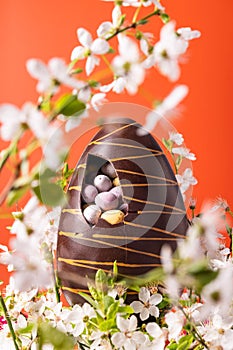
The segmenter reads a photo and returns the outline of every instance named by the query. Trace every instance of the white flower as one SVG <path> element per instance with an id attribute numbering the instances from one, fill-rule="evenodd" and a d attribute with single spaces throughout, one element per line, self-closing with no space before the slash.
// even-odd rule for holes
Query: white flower
<path id="1" fill-rule="evenodd" d="M 120 6 L 116 5 L 113 10 L 112 13 L 112 22 L 108 21 L 102 23 L 97 30 L 97 33 L 98 37 L 107 39 L 109 37 L 113 34 L 114 34 L 117 28 L 119 27 L 122 15 Z"/>
<path id="2" fill-rule="evenodd" d="M 149 41 L 153 38 L 153 34 L 151 33 L 142 33 L 142 36 L 140 40 L 140 47 L 141 51 L 146 55 L 144 56 L 148 56 L 149 54 Z"/>
<path id="3" fill-rule="evenodd" d="M 93 341 L 90 347 L 90 350 L 112 350 L 112 346 L 108 338 L 107 339 L 107 334 L 98 330 L 99 331 L 93 331 L 91 335 L 90 336 L 90 340 L 94 340 Z"/>
<path id="4" fill-rule="evenodd" d="M 131 39 L 123 35 L 118 35 L 119 44 L 118 49 L 120 54 L 113 59 L 112 64 L 115 74 L 118 78 L 122 77 L 124 81 L 125 87 L 129 94 L 133 94 L 137 93 L 138 86 L 143 83 L 145 76 L 145 72 L 143 67 L 140 61 L 140 57 L 138 47 L 136 43 Z"/>
<path id="5" fill-rule="evenodd" d="M 142 6 L 147 7 L 152 5 L 153 3 L 159 10 L 163 11 L 164 9 L 165 8 L 161 5 L 160 1 L 156 0 L 142 0 L 144 1 L 138 0 L 123 0 L 122 3 L 123 6 L 130 6 L 137 7 Z M 114 1 L 115 3 L 115 0 L 102 0 L 107 2 Z"/>
<path id="6" fill-rule="evenodd" d="M 164 76 L 168 77 L 171 81 L 175 81 L 179 78 L 180 74 L 180 70 L 179 65 L 180 56 L 184 54 L 188 47 L 188 40 L 187 30 L 180 30 L 180 34 L 175 31 L 175 21 L 171 21 L 162 27 L 160 34 L 160 41 L 155 44 L 152 54 L 144 61 L 145 68 L 149 68 L 155 65 Z M 189 36 L 194 38 L 193 34 Z"/>
<path id="7" fill-rule="evenodd" d="M 11 240 L 10 245 L 14 251 L 11 256 L 9 263 L 13 265 L 15 271 L 13 275 L 15 284 L 15 288 L 20 291 L 27 291 L 32 289 L 30 288 L 48 288 L 53 286 L 51 266 L 44 261 L 39 248 L 38 243 L 33 234 L 27 237 Z"/>
<path id="8" fill-rule="evenodd" d="M 167 97 L 165 97 L 163 101 L 156 108 L 156 109 L 150 112 L 146 115 L 146 121 L 144 127 L 144 129 L 140 129 L 139 133 L 137 134 L 142 135 L 143 135 L 147 133 L 148 131 L 152 131 L 162 117 L 168 117 L 173 116 L 176 112 L 176 106 L 185 98 L 188 93 L 188 87 L 185 85 L 178 85 L 173 89 Z"/>
<path id="9" fill-rule="evenodd" d="M 196 39 L 194 38 L 199 38 L 201 35 L 200 31 L 196 30 L 193 30 L 189 27 L 182 27 L 177 30 L 177 32 L 183 39 L 188 41 L 191 40 Z"/>
<path id="10" fill-rule="evenodd" d="M 21 109 L 11 104 L 3 104 L 0 108 L 0 121 L 2 124 L 0 130 L 0 135 L 3 140 L 8 141 L 12 140 L 16 136 L 20 129 L 26 125 L 30 128 L 37 138 L 42 138 L 43 140 L 45 134 L 48 127 L 48 122 L 40 111 L 39 112 L 33 104 L 28 102 L 23 105 Z"/>
<path id="11" fill-rule="evenodd" d="M 112 337 L 111 338 L 113 345 L 117 347 L 118 348 L 122 348 L 122 347 L 126 350 L 136 350 L 137 346 L 144 343 L 146 339 L 145 335 L 139 331 L 136 331 L 137 327 L 137 320 L 136 316 L 132 315 L 129 319 L 124 319 L 123 317 L 117 316 L 117 321 L 116 319 L 118 330 L 119 328 L 120 332 L 114 333 Z"/>
<path id="12" fill-rule="evenodd" d="M 212 281 L 205 286 L 202 291 L 202 297 L 204 300 L 204 305 L 199 311 L 204 319 L 211 311 L 217 310 L 219 315 L 224 317 L 232 315 L 233 309 L 233 286 L 232 282 L 233 278 L 233 268 L 232 264 L 228 264 L 225 268 L 219 270 L 218 276 Z"/>
<path id="13" fill-rule="evenodd" d="M 140 317 L 142 321 L 146 320 L 150 315 L 157 317 L 159 316 L 159 310 L 157 306 L 156 305 L 160 303 L 162 300 L 162 296 L 159 294 L 154 294 L 150 296 L 150 293 L 148 289 L 144 287 L 143 286 L 140 290 L 139 295 L 139 300 L 141 301 L 133 301 L 130 306 L 134 309 L 135 313 L 140 313 Z"/>
<path id="14" fill-rule="evenodd" d="M 106 94 L 104 93 L 96 93 L 98 94 L 94 94 L 91 99 L 91 103 L 90 101 L 92 107 L 98 112 L 99 111 L 99 107 L 105 102 L 106 102 L 106 98 L 105 100 Z"/>
<path id="15" fill-rule="evenodd" d="M 146 330 L 149 334 L 151 336 L 154 338 L 150 345 L 149 343 L 146 349 L 150 349 L 163 350 L 165 346 L 165 335 L 163 331 L 159 326 L 157 323 L 153 322 L 154 323 L 148 323 L 146 326 Z"/>
<path id="16" fill-rule="evenodd" d="M 184 141 L 183 135 L 179 133 L 175 132 L 169 132 L 169 140 L 170 140 L 180 146 Z"/>
<path id="17" fill-rule="evenodd" d="M 196 185 L 198 181 L 197 180 L 193 175 L 192 169 L 190 168 L 186 168 L 182 175 L 178 174 L 176 174 L 176 178 L 178 183 L 180 187 L 181 193 L 183 193 L 187 191 L 191 184 L 192 185 Z"/>
<path id="18" fill-rule="evenodd" d="M 190 150 L 188 148 L 184 147 L 174 147 L 176 148 L 172 148 L 172 152 L 175 154 L 177 154 L 184 158 L 191 160 L 196 160 L 196 156 L 192 153 L 190 153 Z"/>
<path id="19" fill-rule="evenodd" d="M 86 30 L 83 28 L 79 28 L 77 31 L 77 35 L 80 42 L 82 46 L 78 46 L 74 48 L 71 54 L 71 60 L 78 59 L 83 59 L 87 57 L 86 66 L 86 74 L 89 76 L 94 69 L 96 65 L 99 65 L 100 61 L 98 57 L 95 55 L 102 55 L 108 52 L 109 50 L 109 45 L 107 41 L 103 39 L 99 38 L 98 38 L 93 41 L 91 34 Z"/>
<path id="20" fill-rule="evenodd" d="M 115 78 L 111 83 L 100 87 L 100 91 L 105 92 L 109 92 L 111 90 L 116 93 L 119 94 L 124 91 L 126 85 L 126 81 L 125 78 L 121 77 L 117 77 L 119 78 Z"/>
<path id="21" fill-rule="evenodd" d="M 169 330 L 168 338 L 169 340 L 173 339 L 177 342 L 179 339 L 180 338 L 182 329 L 185 322 L 185 317 L 181 310 L 173 309 L 172 311 L 168 312 L 165 316 L 165 321 L 168 326 L 168 332 Z"/>
<path id="22" fill-rule="evenodd" d="M 34 195 L 26 204 L 22 211 L 13 213 L 16 219 L 13 224 L 11 228 L 11 233 L 16 234 L 18 237 L 23 239 L 28 237 L 28 234 L 32 233 L 37 236 L 38 240 L 42 235 L 49 223 L 49 219 L 46 214 L 47 210 L 45 206 L 40 205 L 38 200 Z"/>
<path id="23" fill-rule="evenodd" d="M 37 90 L 40 93 L 48 92 L 53 93 L 57 93 L 59 86 L 59 82 L 72 88 L 80 89 L 85 83 L 71 77 L 68 66 L 67 67 L 65 61 L 59 58 L 51 58 L 48 63 L 48 67 L 45 63 L 38 59 L 29 59 L 26 64 L 27 69 L 30 75 L 34 78 L 38 80 Z"/>
<path id="24" fill-rule="evenodd" d="M 201 334 L 206 342 L 208 342 L 208 346 L 212 349 L 217 349 L 232 350 L 232 346 L 233 332 L 232 326 L 233 324 L 232 319 L 230 320 L 228 319 L 226 320 L 219 315 L 218 314 L 214 314 L 214 316 L 206 322 L 201 325 L 203 326 L 198 327 L 198 329 Z"/>

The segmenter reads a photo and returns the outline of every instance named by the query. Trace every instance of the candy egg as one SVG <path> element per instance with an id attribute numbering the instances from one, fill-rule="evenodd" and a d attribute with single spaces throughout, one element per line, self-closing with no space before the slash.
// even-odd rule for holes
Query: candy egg
<path id="1" fill-rule="evenodd" d="M 107 210 L 109 211 L 105 211 L 101 216 L 101 218 L 108 222 L 109 224 L 113 225 L 118 224 L 124 221 L 124 216 L 125 216 L 123 212 L 119 210 Z"/>
<path id="2" fill-rule="evenodd" d="M 126 214 L 128 211 L 128 204 L 127 203 L 123 203 L 119 208 L 119 210 Z"/>
<path id="3" fill-rule="evenodd" d="M 94 180 L 94 185 L 95 185 L 99 192 L 104 192 L 110 190 L 111 186 L 112 188 L 112 183 L 110 179 L 105 175 L 97 175 Z"/>
<path id="4" fill-rule="evenodd" d="M 111 178 L 115 178 L 117 175 L 116 171 L 112 164 L 110 163 L 105 163 L 101 168 L 102 173 L 110 177 Z"/>
<path id="5" fill-rule="evenodd" d="M 84 209 L 83 214 L 86 219 L 89 223 L 93 225 L 97 224 L 99 218 L 101 214 L 101 211 L 99 207 L 95 205 L 90 205 Z"/>
<path id="6" fill-rule="evenodd" d="M 115 177 L 117 178 L 114 178 L 113 183 L 114 186 L 120 186 L 120 182 L 119 177 Z"/>
<path id="7" fill-rule="evenodd" d="M 82 196 L 83 200 L 87 203 L 93 203 L 98 193 L 98 191 L 95 186 L 91 185 L 85 185 L 82 190 Z"/>
<path id="8" fill-rule="evenodd" d="M 113 194 L 109 192 L 104 192 L 100 193 L 96 196 L 95 201 L 96 205 L 100 208 L 105 211 L 108 210 L 116 209 L 118 206 L 119 202 L 117 197 Z"/>
<path id="9" fill-rule="evenodd" d="M 109 192 L 114 194 L 117 198 L 121 198 L 123 194 L 122 189 L 120 186 L 115 186 L 117 187 L 113 187 Z"/>

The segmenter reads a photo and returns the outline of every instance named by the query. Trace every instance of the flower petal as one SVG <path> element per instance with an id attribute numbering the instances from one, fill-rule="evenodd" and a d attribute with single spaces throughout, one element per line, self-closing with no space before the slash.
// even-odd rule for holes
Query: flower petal
<path id="1" fill-rule="evenodd" d="M 149 315 L 149 310 L 145 307 L 144 307 L 141 312 L 140 315 L 141 320 L 143 321 L 147 319 L 148 319 L 150 314 Z"/>
<path id="2" fill-rule="evenodd" d="M 98 54 L 101 55 L 107 53 L 109 50 L 109 45 L 107 41 L 103 39 L 99 38 L 98 38 L 96 39 L 95 39 L 91 45 L 91 50 L 94 54 Z"/>
<path id="3" fill-rule="evenodd" d="M 149 302 L 149 304 L 157 305 L 158 304 L 162 301 L 162 295 L 157 293 L 158 294 L 154 294 L 150 297 Z"/>
<path id="4" fill-rule="evenodd" d="M 85 57 L 85 48 L 81 46 L 78 46 L 74 48 L 71 54 L 71 61 L 73 61 L 75 59 L 84 59 Z"/>
<path id="5" fill-rule="evenodd" d="M 139 299 L 144 303 L 145 303 L 149 300 L 150 296 L 150 293 L 148 289 L 144 287 L 143 286 L 140 290 L 139 295 Z"/>
<path id="6" fill-rule="evenodd" d="M 90 32 L 83 28 L 78 28 L 77 33 L 78 38 L 80 43 L 85 47 L 90 48 L 91 45 L 93 40 L 91 35 Z"/>
<path id="7" fill-rule="evenodd" d="M 140 313 L 142 310 L 144 306 L 140 301 L 133 301 L 130 305 L 134 310 L 135 313 Z"/>

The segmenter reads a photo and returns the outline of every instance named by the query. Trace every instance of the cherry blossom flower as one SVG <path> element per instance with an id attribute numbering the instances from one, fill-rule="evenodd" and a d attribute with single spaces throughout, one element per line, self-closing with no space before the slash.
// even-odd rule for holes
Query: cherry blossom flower
<path id="1" fill-rule="evenodd" d="M 184 141 L 183 135 L 179 133 L 175 132 L 169 132 L 169 140 L 170 140 L 180 146 Z"/>
<path id="2" fill-rule="evenodd" d="M 175 21 L 171 21 L 166 24 L 162 27 L 160 34 L 160 41 L 155 44 L 152 54 L 144 61 L 145 68 L 149 68 L 155 65 L 164 76 L 168 77 L 171 81 L 175 81 L 179 78 L 180 74 L 179 62 L 180 58 L 186 51 L 188 47 L 188 42 L 189 38 L 197 37 L 196 30 L 193 36 L 189 31 L 189 35 L 187 35 L 187 29 L 180 29 L 180 34 L 175 31 Z"/>
<path id="3" fill-rule="evenodd" d="M 193 173 L 191 168 L 186 168 L 182 175 L 178 174 L 176 174 L 176 178 L 178 183 L 180 187 L 181 193 L 183 193 L 187 191 L 191 184 L 192 185 L 196 185 L 198 181 L 197 180 L 193 175 Z"/>
<path id="4" fill-rule="evenodd" d="M 151 337 L 153 337 L 153 338 L 152 342 L 147 344 L 147 348 L 144 349 L 150 349 L 163 350 L 165 346 L 165 341 L 166 339 L 164 331 L 160 328 L 158 324 L 154 322 L 151 322 L 146 325 L 146 330 Z"/>
<path id="5" fill-rule="evenodd" d="M 83 28 L 78 28 L 77 33 L 78 39 L 82 46 L 78 46 L 74 48 L 71 54 L 71 59 L 72 61 L 76 59 L 78 60 L 87 58 L 86 65 L 86 74 L 89 76 L 94 69 L 96 65 L 99 65 L 100 61 L 100 59 L 95 55 L 101 55 L 106 54 L 109 50 L 109 46 L 108 42 L 104 39 L 98 38 L 93 41 L 93 39 L 91 35 L 87 30 Z"/>
<path id="6" fill-rule="evenodd" d="M 175 154 L 177 154 L 184 158 L 194 161 L 192 160 L 196 160 L 196 156 L 192 153 L 190 153 L 190 150 L 188 148 L 184 147 L 174 147 L 176 148 L 172 148 L 172 152 Z"/>
<path id="7" fill-rule="evenodd" d="M 216 310 L 219 315 L 224 317 L 232 315 L 233 309 L 233 303 L 232 305 L 233 297 L 232 299 L 233 293 L 233 284 L 228 282 L 233 280 L 233 268 L 232 264 L 228 264 L 224 269 L 220 269 L 217 278 L 216 278 L 205 286 L 202 291 L 202 297 L 204 301 L 204 304 L 200 310 L 201 316 L 203 320 L 208 314 L 212 311 Z"/>
<path id="8" fill-rule="evenodd" d="M 84 86 L 85 83 L 74 78 L 70 74 L 69 68 L 66 65 L 65 61 L 59 58 L 53 58 L 49 60 L 48 65 L 38 59 L 29 59 L 26 64 L 26 67 L 30 75 L 34 78 L 38 80 L 37 89 L 38 93 L 44 93 L 48 92 L 53 94 L 57 92 L 59 88 L 59 84 L 61 83 L 67 86 L 72 88 L 79 89 Z"/>
<path id="9" fill-rule="evenodd" d="M 116 5 L 118 6 L 115 6 L 112 12 L 112 22 L 108 21 L 104 22 L 98 27 L 97 32 L 98 37 L 106 39 L 116 32 L 116 29 L 120 26 L 121 18 L 122 15 L 120 6 Z"/>
<path id="10" fill-rule="evenodd" d="M 90 337 L 90 340 L 93 340 L 92 344 L 90 346 L 90 350 L 112 350 L 112 346 L 108 337 L 108 334 L 104 332 L 97 330 L 98 331 L 93 331 Z"/>
<path id="11" fill-rule="evenodd" d="M 22 211 L 12 213 L 14 214 L 15 220 L 11 228 L 11 233 L 16 234 L 18 238 L 26 239 L 29 234 L 33 234 L 39 238 L 43 233 L 46 229 L 49 224 L 49 219 L 46 214 L 47 210 L 45 206 L 39 204 L 38 199 L 34 196 L 30 198 L 30 199 L 22 210 Z"/>
<path id="12" fill-rule="evenodd" d="M 136 331 L 137 327 L 137 320 L 136 316 L 132 315 L 129 319 L 125 319 L 122 317 L 118 315 L 116 320 L 118 329 L 120 330 L 120 332 L 114 333 L 112 337 L 111 338 L 113 345 L 117 347 L 118 348 L 122 348 L 123 346 L 125 350 L 136 350 L 137 345 L 143 344 L 146 340 L 146 338 L 144 334 L 139 331 Z"/>
<path id="13" fill-rule="evenodd" d="M 139 86 L 144 80 L 145 76 L 145 72 L 143 67 L 140 61 L 140 57 L 138 47 L 136 43 L 131 39 L 123 35 L 118 35 L 119 45 L 118 47 L 119 51 L 119 55 L 114 58 L 112 62 L 113 69 L 116 75 L 119 79 L 119 77 L 123 78 L 124 83 L 125 87 L 129 94 L 134 95 L 137 91 Z"/>
<path id="14" fill-rule="evenodd" d="M 110 84 L 104 85 L 100 87 L 100 91 L 104 92 L 108 92 L 112 90 L 112 91 L 117 93 L 118 94 L 119 94 L 124 91 L 126 85 L 126 81 L 124 77 L 117 77 L 119 78 L 115 78 Z"/>
<path id="15" fill-rule="evenodd" d="M 15 289 L 22 291 L 27 291 L 33 288 L 48 288 L 53 286 L 52 273 L 50 264 L 47 264 L 40 252 L 39 248 L 37 244 L 37 240 L 35 240 L 34 235 L 32 235 L 25 238 L 17 238 L 10 241 L 10 246 L 14 251 L 11 255 L 10 261 L 8 263 L 13 265 L 14 269 L 14 273 Z"/>
<path id="16" fill-rule="evenodd" d="M 181 310 L 179 310 L 175 308 L 173 308 L 171 312 L 166 313 L 165 317 L 165 321 L 168 327 L 168 339 L 170 340 L 174 339 L 177 343 L 181 336 L 181 332 L 184 324 L 185 322 L 185 317 Z"/>
<path id="17" fill-rule="evenodd" d="M 177 30 L 177 32 L 183 39 L 187 41 L 192 40 L 196 38 L 199 38 L 201 35 L 200 31 L 196 30 L 193 30 L 189 27 L 182 27 Z"/>
<path id="18" fill-rule="evenodd" d="M 120 5 L 125 6 L 130 6 L 137 7 L 142 6 L 147 7 L 152 5 L 153 3 L 159 10 L 163 11 L 164 9 L 165 8 L 161 5 L 160 1 L 156 0 L 142 0 L 144 1 L 138 0 L 121 0 L 123 1 L 118 1 Z M 114 0 L 104 0 L 102 1 L 111 2 L 117 2 Z"/>
<path id="19" fill-rule="evenodd" d="M 212 318 L 198 327 L 199 332 L 200 332 L 204 339 L 208 344 L 208 346 L 212 349 L 218 349 L 231 350 L 232 348 L 233 331 L 232 326 L 232 320 L 228 319 L 225 319 L 218 314 L 214 314 Z"/>
<path id="20" fill-rule="evenodd" d="M 146 116 L 146 120 L 144 126 L 145 127 L 138 132 L 139 135 L 143 135 L 153 130 L 162 117 L 169 117 L 175 114 L 175 109 L 178 104 L 185 98 L 188 93 L 188 87 L 185 85 L 178 85 L 172 90 L 168 96 L 164 98 L 164 99 L 153 111 L 149 112 Z"/>
<path id="21" fill-rule="evenodd" d="M 139 295 L 139 300 L 141 301 L 133 301 L 130 306 L 134 309 L 135 313 L 140 313 L 140 317 L 142 321 L 147 320 L 150 315 L 156 317 L 160 316 L 159 315 L 159 310 L 157 306 L 156 305 L 160 303 L 162 301 L 162 297 L 161 294 L 154 294 L 150 296 L 150 293 L 148 289 L 144 287 L 143 286 L 140 290 Z"/>
<path id="22" fill-rule="evenodd" d="M 17 134 L 20 130 L 26 126 L 30 128 L 37 138 L 44 138 L 45 133 L 48 127 L 48 122 L 40 111 L 39 112 L 33 104 L 28 102 L 23 105 L 21 109 L 11 104 L 4 104 L 0 106 L 0 123 L 1 121 L 0 134 L 1 138 L 5 141 L 9 141 L 13 139 Z"/>

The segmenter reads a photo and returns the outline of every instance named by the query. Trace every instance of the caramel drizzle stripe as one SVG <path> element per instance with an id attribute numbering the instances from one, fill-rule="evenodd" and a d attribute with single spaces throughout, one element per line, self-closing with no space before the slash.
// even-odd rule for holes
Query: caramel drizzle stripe
<path id="1" fill-rule="evenodd" d="M 184 238 L 186 237 L 182 235 L 177 233 L 172 232 L 157 228 L 144 225 L 138 224 L 137 224 L 130 222 L 124 221 L 124 224 L 135 227 L 148 229 L 151 230 L 160 232 L 166 234 L 176 237 L 185 239 Z"/>
<path id="2" fill-rule="evenodd" d="M 117 143 L 109 142 L 102 142 L 94 141 L 89 144 L 89 145 L 94 144 L 99 145 L 103 144 L 106 145 L 119 146 L 131 148 L 139 149 L 147 151 L 151 151 L 151 152 L 155 153 L 154 156 L 158 155 L 162 155 L 164 153 L 162 152 L 154 149 L 142 147 L 133 145 Z"/>
<path id="3" fill-rule="evenodd" d="M 151 175 L 143 173 L 136 172 L 124 169 L 116 169 L 117 172 L 119 172 L 135 175 L 151 178 L 160 180 L 169 182 L 175 185 L 177 185 L 177 182 L 174 180 L 161 177 L 155 175 Z"/>
<path id="4" fill-rule="evenodd" d="M 133 240 L 144 241 L 164 241 L 162 240 L 169 241 L 177 241 L 177 238 L 168 238 L 148 237 L 141 237 L 123 236 L 115 236 L 107 235 L 97 234 L 93 234 L 92 238 L 101 238 L 125 240 L 130 240 L 135 241 Z"/>
<path id="5" fill-rule="evenodd" d="M 83 164 L 79 164 L 77 167 L 77 169 L 82 168 L 86 169 L 84 168 L 86 168 L 86 163 L 81 163 Z"/>
<path id="6" fill-rule="evenodd" d="M 81 235 L 83 234 L 77 234 L 73 232 L 67 232 L 61 231 L 60 230 L 59 235 L 63 235 L 69 237 L 71 237 L 77 239 L 88 241 L 104 245 L 108 246 L 122 250 L 133 253 L 140 254 L 156 258 L 160 258 L 162 256 L 153 253 L 141 251 L 138 251 L 134 249 L 128 247 L 124 247 L 120 246 L 110 243 L 86 237 L 82 237 Z"/>
<path id="7" fill-rule="evenodd" d="M 136 122 L 134 122 L 130 124 L 127 124 L 107 134 L 92 142 L 91 141 L 90 146 L 91 144 L 106 138 L 109 136 L 110 136 L 118 132 L 119 131 L 134 125 L 138 123 Z"/>
<path id="8" fill-rule="evenodd" d="M 139 215 L 146 214 L 152 214 L 152 213 L 154 214 L 155 213 L 163 215 L 165 214 L 172 215 L 184 215 L 184 213 L 178 212 L 170 212 L 155 210 L 143 210 L 141 211 L 137 211 L 138 216 Z"/>
<path id="9" fill-rule="evenodd" d="M 144 154 L 146 155 L 136 156 L 130 156 L 126 157 L 114 158 L 108 159 L 112 162 L 123 160 L 128 160 L 142 158 L 155 157 L 155 154 Z M 160 152 L 162 156 L 163 153 L 164 152 Z M 159 156 L 159 153 L 158 154 Z"/>
<path id="10" fill-rule="evenodd" d="M 86 289 L 76 289 L 68 287 L 62 286 L 62 289 L 73 293 L 76 294 L 80 294 L 78 293 L 83 292 L 89 294 L 90 294 L 90 291 Z M 138 294 L 137 292 L 131 291 L 132 292 L 128 291 L 130 292 L 127 291 L 127 294 L 134 295 Z"/>
<path id="11" fill-rule="evenodd" d="M 129 184 L 122 184 L 119 186 L 124 187 L 133 187 L 131 186 L 137 187 L 152 186 L 175 186 L 178 184 L 172 183 L 168 184 L 164 183 L 160 184 L 149 183 L 145 184 L 147 183 L 143 184 L 135 184 L 131 183 Z"/>
<path id="12" fill-rule="evenodd" d="M 67 213 L 75 215 L 82 215 L 82 213 L 81 209 L 73 209 L 69 208 L 71 209 L 64 209 L 63 208 L 62 213 Z"/>
<path id="13" fill-rule="evenodd" d="M 174 207 L 166 204 L 149 201 L 146 201 L 142 200 L 132 197 L 124 196 L 123 194 L 123 198 L 127 199 L 125 200 L 133 201 L 141 203 L 155 205 L 160 206 L 165 208 L 174 209 L 178 212 L 184 214 L 185 214 L 187 213 L 183 210 L 179 208 Z"/>
<path id="14" fill-rule="evenodd" d="M 75 263 L 89 266 L 85 264 L 93 265 L 96 265 L 113 266 L 113 262 L 92 261 L 88 260 L 69 259 L 63 258 L 58 258 L 58 260 L 62 262 L 74 264 L 74 265 L 77 264 Z M 160 264 L 155 264 L 157 263 L 151 264 L 130 264 L 122 262 L 117 262 L 117 266 L 124 267 L 134 268 L 143 267 L 157 267 L 162 265 Z M 109 272 L 109 270 L 105 270 L 108 272 Z"/>
<path id="15" fill-rule="evenodd" d="M 100 268 L 96 267 L 83 264 L 76 263 L 76 261 L 74 260 L 62 258 L 57 259 L 61 262 L 63 262 L 69 265 L 75 266 L 88 269 L 97 271 Z M 131 276 L 123 274 L 118 273 L 118 277 L 119 276 L 134 280 L 134 279 L 138 279 L 137 278 L 136 276 Z M 104 272 L 109 273 L 109 270 L 105 269 L 102 269 Z"/>
<path id="16" fill-rule="evenodd" d="M 72 190 L 81 191 L 81 186 L 72 186 L 67 189 L 70 191 Z"/>

